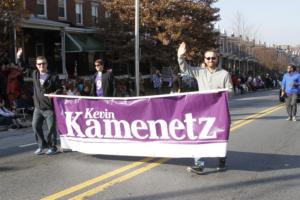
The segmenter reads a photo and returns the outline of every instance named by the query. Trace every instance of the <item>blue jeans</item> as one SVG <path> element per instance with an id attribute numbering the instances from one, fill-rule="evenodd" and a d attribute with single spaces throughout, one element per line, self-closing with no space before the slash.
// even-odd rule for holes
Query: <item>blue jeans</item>
<path id="1" fill-rule="evenodd" d="M 33 132 L 34 132 L 37 143 L 40 148 L 55 147 L 57 143 L 57 135 L 55 118 L 55 114 L 53 110 L 42 110 L 35 108 L 34 111 L 33 115 L 32 124 Z M 44 135 L 43 130 L 43 125 L 44 121 L 46 121 L 48 132 L 47 140 L 46 141 Z"/>

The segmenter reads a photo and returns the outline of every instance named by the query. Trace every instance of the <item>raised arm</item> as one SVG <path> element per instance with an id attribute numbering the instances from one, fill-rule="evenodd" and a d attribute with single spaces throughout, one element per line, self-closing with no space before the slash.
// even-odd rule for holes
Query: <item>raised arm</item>
<path id="1" fill-rule="evenodd" d="M 184 56 L 186 52 L 186 43 L 184 42 L 182 42 L 179 47 L 178 50 L 177 54 L 178 58 L 178 62 L 180 69 L 182 73 L 186 73 L 187 69 L 188 69 L 188 65 L 185 60 L 184 57 Z"/>
<path id="2" fill-rule="evenodd" d="M 196 73 L 197 69 L 196 67 L 192 67 L 188 64 L 187 63 L 184 57 L 184 56 L 186 52 L 186 43 L 184 42 L 182 42 L 179 47 L 178 50 L 177 54 L 178 58 L 178 62 L 180 69 L 181 72 L 192 76 L 194 77 L 195 75 L 195 71 Z"/>

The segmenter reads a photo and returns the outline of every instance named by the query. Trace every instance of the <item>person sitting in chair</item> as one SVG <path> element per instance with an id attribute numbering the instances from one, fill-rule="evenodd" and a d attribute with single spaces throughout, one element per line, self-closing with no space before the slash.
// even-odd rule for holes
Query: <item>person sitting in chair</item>
<path id="1" fill-rule="evenodd" d="M 17 118 L 17 117 L 14 112 L 11 111 L 7 109 L 4 105 L 5 105 L 4 100 L 1 96 L 0 98 L 0 124 L 8 127 L 13 129 L 22 128 L 22 125 L 18 123 Z"/>

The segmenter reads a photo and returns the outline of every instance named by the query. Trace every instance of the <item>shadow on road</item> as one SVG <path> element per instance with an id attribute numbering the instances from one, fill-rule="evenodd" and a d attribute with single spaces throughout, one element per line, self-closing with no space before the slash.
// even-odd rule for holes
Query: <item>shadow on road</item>
<path id="1" fill-rule="evenodd" d="M 276 170 L 300 168 L 300 155 L 288 155 L 278 154 L 260 153 L 248 152 L 228 151 L 227 156 L 227 165 L 228 171 L 234 170 L 243 171 L 250 171 L 259 172 Z M 143 159 L 143 157 L 120 156 L 102 155 L 86 155 L 91 156 L 100 160 L 116 160 L 134 162 Z M 23 149 L 15 148 L 6 149 L 6 152 L 0 152 L 0 157 L 12 156 L 16 154 L 23 154 L 29 152 L 33 154 L 34 147 L 28 147 Z M 166 163 L 169 164 L 187 166 L 193 165 L 194 159 L 192 158 L 183 158 L 181 159 L 172 159 Z M 206 167 L 215 169 L 218 163 L 218 159 L 214 158 L 206 158 Z M 67 156 L 68 152 L 63 152 L 60 156 Z"/>
<path id="2" fill-rule="evenodd" d="M 246 118 L 236 118 L 232 119 L 232 123 L 236 121 L 242 120 L 246 121 L 253 120 L 253 119 L 262 121 L 263 120 L 280 120 L 285 121 L 285 119 L 289 116 L 264 116 L 260 118 L 253 117 L 245 119 Z M 236 116 L 238 116 L 237 114 Z"/>
<path id="3" fill-rule="evenodd" d="M 164 199 L 180 199 L 180 197 L 184 197 L 186 200 L 187 196 L 188 196 L 196 198 L 195 197 L 195 195 L 199 195 L 201 193 L 203 194 L 208 193 L 224 191 L 239 188 L 239 190 L 253 186 L 259 187 L 260 186 L 277 183 L 279 182 L 282 184 L 280 188 L 277 188 L 282 190 L 283 191 L 287 189 L 283 184 L 287 184 L 291 181 L 295 180 L 299 180 L 300 176 L 299 172 L 298 174 L 276 176 L 265 178 L 259 178 L 256 180 L 249 180 L 233 182 L 232 183 L 220 184 L 211 186 L 207 186 L 195 185 L 195 189 L 185 189 L 169 192 L 161 193 L 157 193 L 145 195 L 137 196 L 133 196 L 114 199 L 117 200 L 129 200 L 152 199 L 157 199 L 155 200 Z M 256 199 L 261 194 L 255 193 L 251 194 L 247 194 L 250 195 L 252 199 Z M 298 187 L 298 185 L 288 185 L 289 190 L 293 187 Z"/>
<path id="4" fill-rule="evenodd" d="M 260 172 L 276 170 L 300 168 L 300 155 L 290 155 L 276 154 L 260 153 L 244 152 L 232 151 L 228 151 L 227 156 L 227 171 L 235 170 L 242 171 L 249 171 Z M 173 159 L 168 162 L 169 164 L 180 165 L 184 165 L 188 166 L 193 164 L 194 160 L 191 158 L 189 159 Z M 206 158 L 206 168 L 216 168 L 218 159 L 214 158 Z"/>

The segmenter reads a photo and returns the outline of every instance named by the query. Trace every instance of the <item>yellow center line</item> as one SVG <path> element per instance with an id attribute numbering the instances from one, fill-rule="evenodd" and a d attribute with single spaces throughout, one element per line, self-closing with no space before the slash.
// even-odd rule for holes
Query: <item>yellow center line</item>
<path id="1" fill-rule="evenodd" d="M 262 117 L 272 113 L 282 108 L 284 106 L 282 105 L 278 106 L 272 107 L 272 109 L 270 109 L 266 112 L 260 112 L 260 114 L 256 115 L 251 116 L 253 117 L 248 117 L 244 119 L 246 120 L 240 120 L 244 122 L 239 123 L 232 127 L 231 126 L 230 132 L 231 132 L 247 124 L 248 124 L 257 119 L 262 118 Z"/>
<path id="2" fill-rule="evenodd" d="M 148 166 L 142 167 L 140 168 L 127 174 L 112 180 L 106 183 L 96 187 L 88 191 L 78 195 L 70 199 L 71 200 L 82 200 L 92 196 L 114 185 L 125 181 L 131 178 L 154 168 L 166 162 L 172 158 L 162 158 L 156 162 L 146 165 Z"/>
<path id="3" fill-rule="evenodd" d="M 84 199 L 88 197 L 92 196 L 114 185 L 125 181 L 147 171 L 156 167 L 166 162 L 172 158 L 163 158 L 155 162 L 152 162 L 155 158 L 146 158 L 139 161 L 135 162 L 113 171 L 87 181 L 69 188 L 60 192 L 53 194 L 41 199 L 44 200 L 51 200 L 60 198 L 85 188 L 106 179 L 119 174 L 128 170 L 139 166 L 147 162 L 151 161 L 151 163 L 143 167 L 137 169 L 131 172 L 120 177 L 118 177 L 112 180 L 87 191 L 76 196 L 71 198 L 73 200 L 77 200 Z M 245 125 L 250 123 L 255 120 L 260 118 L 282 108 L 284 104 L 280 104 L 264 110 L 240 120 L 235 122 L 229 131 L 231 132 Z"/>
<path id="4" fill-rule="evenodd" d="M 271 110 L 275 109 L 279 107 L 281 108 L 284 104 L 281 104 L 274 106 L 259 112 L 255 114 L 249 116 L 243 119 L 236 121 L 233 123 L 232 124 L 232 125 L 236 125 L 243 122 L 249 120 L 247 119 L 251 119 L 257 116 L 267 112 Z"/>
<path id="5" fill-rule="evenodd" d="M 115 170 L 107 173 L 100 176 L 84 182 L 80 184 L 74 186 L 59 192 L 43 198 L 40 200 L 51 200 L 60 198 L 72 193 L 78 191 L 94 184 L 101 181 L 116 175 L 133 168 L 143 164 L 146 162 L 148 162 L 153 160 L 156 158 L 145 158 L 139 161 L 135 162 L 134 162 L 121 168 Z"/>

